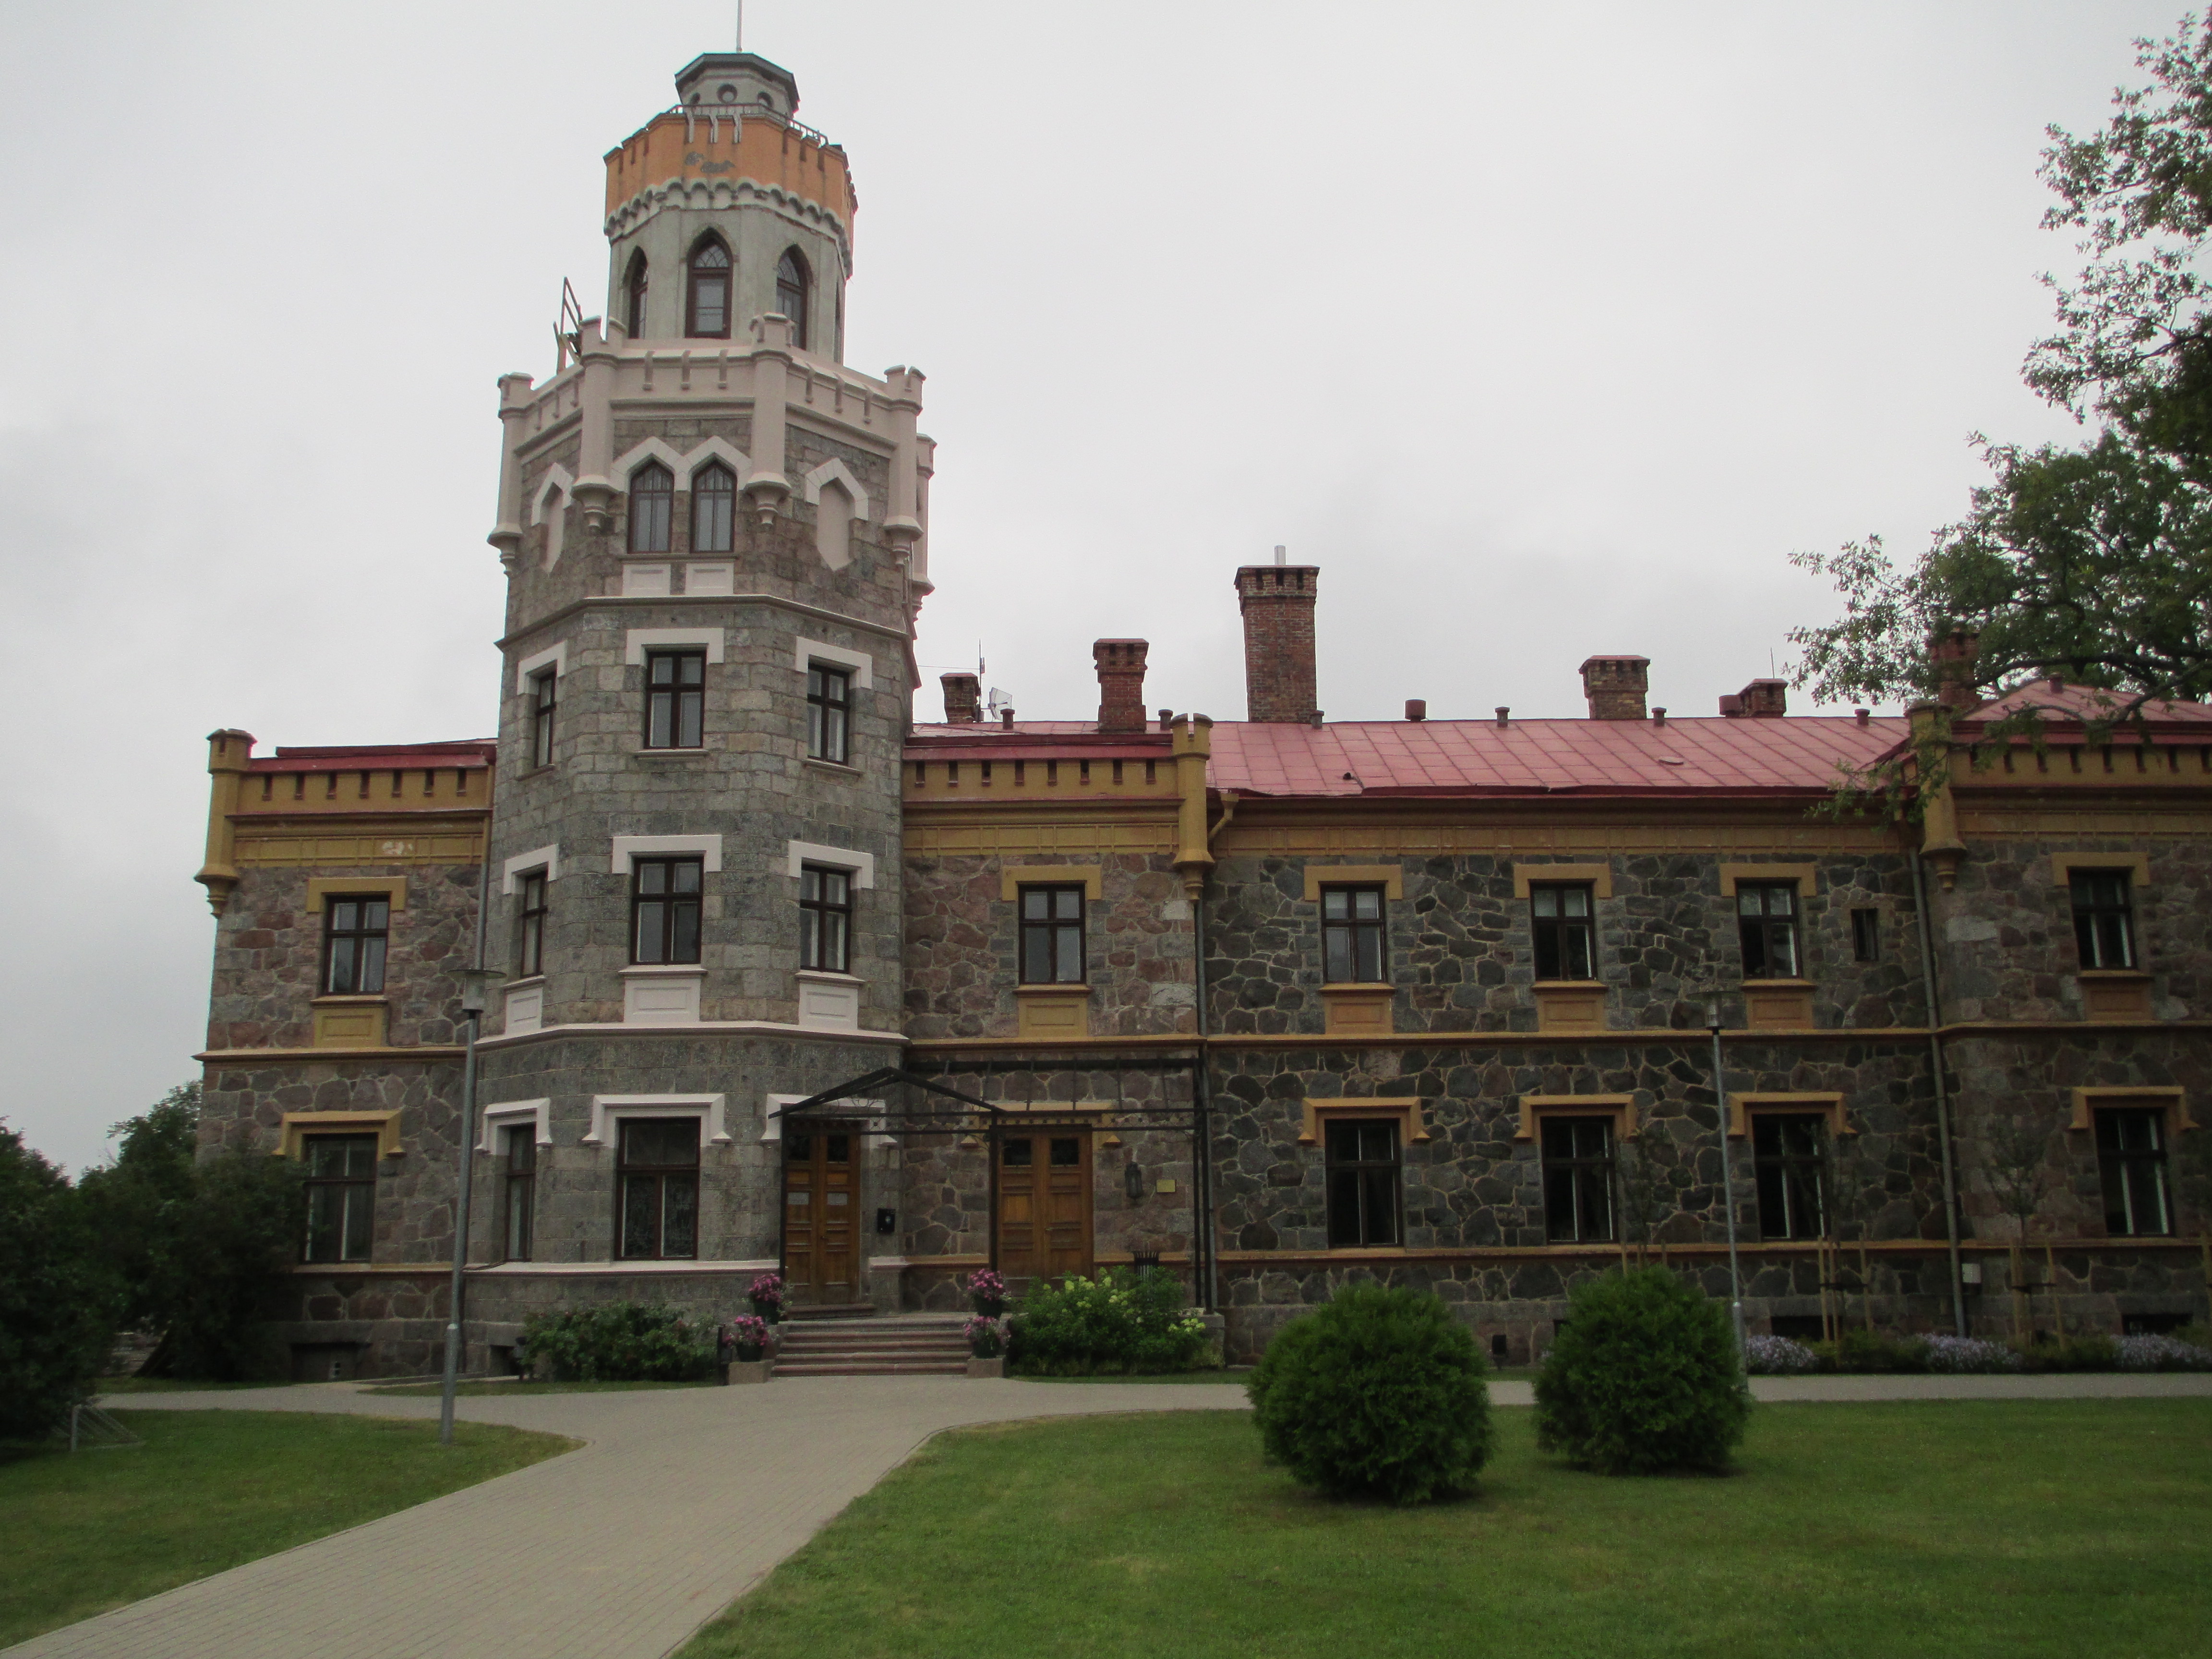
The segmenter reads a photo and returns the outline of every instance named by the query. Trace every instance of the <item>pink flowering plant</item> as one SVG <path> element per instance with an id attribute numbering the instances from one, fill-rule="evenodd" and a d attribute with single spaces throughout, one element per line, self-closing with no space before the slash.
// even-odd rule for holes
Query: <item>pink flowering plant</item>
<path id="1" fill-rule="evenodd" d="M 757 1311 L 763 1310 L 780 1310 L 784 1301 L 784 1282 L 779 1273 L 769 1273 L 757 1275 L 750 1285 L 749 1298 Z"/>
<path id="2" fill-rule="evenodd" d="M 980 1316 L 969 1317 L 963 1328 L 972 1356 L 978 1358 L 994 1358 L 1003 1355 L 1006 1341 L 1005 1326 L 998 1319 Z"/>
<path id="3" fill-rule="evenodd" d="M 745 1315 L 733 1317 L 727 1326 L 727 1340 L 739 1360 L 748 1362 L 756 1361 L 762 1358 L 768 1339 L 768 1325 L 766 1321 L 756 1316 Z"/>
<path id="4" fill-rule="evenodd" d="M 969 1297 L 977 1314 L 994 1316 L 1003 1309 L 1007 1295 L 1006 1282 L 997 1272 L 988 1268 L 976 1271 L 959 1282 L 960 1288 Z"/>

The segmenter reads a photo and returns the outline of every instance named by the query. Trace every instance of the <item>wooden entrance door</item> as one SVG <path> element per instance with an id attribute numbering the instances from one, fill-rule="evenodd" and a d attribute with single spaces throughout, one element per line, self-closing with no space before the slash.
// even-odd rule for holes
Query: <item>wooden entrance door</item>
<path id="1" fill-rule="evenodd" d="M 1090 1273 L 1093 1267 L 1091 1142 L 1088 1130 L 1060 1129 L 1036 1134 L 1007 1134 L 999 1141 L 998 1163 L 1000 1272 L 1009 1279 Z"/>
<path id="2" fill-rule="evenodd" d="M 787 1294 L 795 1303 L 845 1304 L 860 1299 L 856 1283 L 857 1255 L 856 1219 L 859 1206 L 857 1149 L 861 1137 L 845 1129 L 786 1133 L 786 1206 L 785 1257 Z"/>

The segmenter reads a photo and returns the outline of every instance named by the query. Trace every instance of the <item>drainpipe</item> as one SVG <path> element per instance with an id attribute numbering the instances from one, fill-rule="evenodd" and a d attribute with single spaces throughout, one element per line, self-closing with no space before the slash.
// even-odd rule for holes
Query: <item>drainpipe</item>
<path id="1" fill-rule="evenodd" d="M 480 876 L 473 967 L 464 977 L 463 1006 L 466 1036 L 459 1132 L 458 1189 L 453 1234 L 453 1250 L 441 1394 L 440 1438 L 443 1444 L 453 1443 L 458 1376 L 464 1347 L 465 1272 L 469 1241 L 477 1084 L 477 1048 L 485 995 L 488 912 L 490 894 L 491 805 L 487 801 L 480 855 Z"/>
<path id="2" fill-rule="evenodd" d="M 1930 1069 L 1937 1113 L 1952 1301 L 1955 1334 L 1963 1337 L 1968 1334 L 1963 1293 L 1960 1240 L 1952 1130 L 1939 1031 L 1942 1019 L 1927 885 L 1920 852 L 1916 848 L 1910 855 L 1917 918 L 1917 927 L 1925 990 Z"/>

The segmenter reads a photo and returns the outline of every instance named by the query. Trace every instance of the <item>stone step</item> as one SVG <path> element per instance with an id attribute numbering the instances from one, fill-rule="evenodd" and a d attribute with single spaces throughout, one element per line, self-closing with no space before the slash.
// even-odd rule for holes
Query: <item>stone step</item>
<path id="1" fill-rule="evenodd" d="M 839 1331 L 816 1333 L 789 1332 L 781 1339 L 785 1352 L 859 1346 L 875 1347 L 914 1347 L 964 1346 L 965 1337 L 957 1331 L 945 1333 L 867 1333 Z"/>
<path id="2" fill-rule="evenodd" d="M 966 1359 L 939 1360 L 935 1359 L 890 1362 L 855 1359 L 806 1359 L 795 1362 L 779 1358 L 774 1373 L 775 1376 L 908 1375 L 965 1376 Z"/>

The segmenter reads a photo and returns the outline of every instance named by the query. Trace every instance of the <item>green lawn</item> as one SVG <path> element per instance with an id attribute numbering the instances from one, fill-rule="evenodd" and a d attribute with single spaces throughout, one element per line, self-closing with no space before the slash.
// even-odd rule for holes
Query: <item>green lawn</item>
<path id="1" fill-rule="evenodd" d="M 456 1394 L 462 1396 L 497 1396 L 698 1388 L 716 1385 L 704 1379 L 682 1382 L 461 1382 L 457 1384 Z M 368 1393 L 380 1395 L 441 1396 L 442 1382 L 399 1384 L 367 1389 Z"/>
<path id="2" fill-rule="evenodd" d="M 1034 1659 L 1037 1656 L 1399 1658 L 1834 1656 L 1838 1659 L 2203 1656 L 2212 1605 L 2212 1399 L 2172 1400 L 1760 1406 L 1735 1476 L 1629 1480 L 1576 1473 L 1534 1450 L 1531 1413 L 1499 1411 L 1499 1449 L 1476 1499 L 1408 1511 L 1310 1497 L 1261 1459 L 1249 1419 L 1206 1412 L 1010 1425 L 939 1437 L 684 1649 L 684 1659 L 839 1654 L 841 1659 Z"/>
<path id="3" fill-rule="evenodd" d="M 286 1380 L 252 1382 L 210 1382 L 173 1378 L 128 1376 L 100 1378 L 94 1386 L 96 1395 L 216 1391 L 293 1386 Z"/>
<path id="4" fill-rule="evenodd" d="M 160 1411 L 119 1413 L 144 1446 L 76 1452 L 0 1447 L 0 1646 L 507 1473 L 570 1448 L 566 1438 L 481 1424 L 459 1424 L 454 1447 L 439 1446 L 435 1423 L 290 1413 Z"/>

